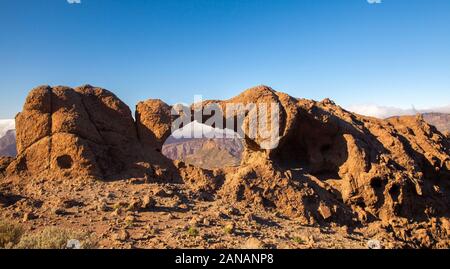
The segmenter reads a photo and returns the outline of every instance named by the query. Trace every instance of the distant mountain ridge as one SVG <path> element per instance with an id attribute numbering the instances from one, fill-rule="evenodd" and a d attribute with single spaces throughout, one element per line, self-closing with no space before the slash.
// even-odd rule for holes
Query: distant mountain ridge
<path id="1" fill-rule="evenodd" d="M 211 169 L 235 166 L 239 165 L 242 157 L 243 147 L 242 143 L 240 139 L 224 138 L 215 138 L 211 139 L 207 138 L 188 138 L 174 139 L 173 137 L 169 137 L 162 149 L 162 153 L 167 157 L 173 160 L 180 160 L 192 165 L 193 165 L 207 169 Z"/>
<path id="2" fill-rule="evenodd" d="M 15 130 L 7 130 L 4 136 L 0 137 L 0 156 L 13 157 L 17 156 L 16 141 L 16 134 Z"/>
<path id="3" fill-rule="evenodd" d="M 13 157 L 17 156 L 16 143 L 15 121 L 14 119 L 2 119 L 4 120 L 0 120 L 0 156 Z"/>
<path id="4" fill-rule="evenodd" d="M 422 114 L 424 118 L 425 121 L 434 126 L 441 132 L 443 133 L 448 132 L 450 132 L 450 114 L 444 113 L 424 113 L 426 114 Z"/>

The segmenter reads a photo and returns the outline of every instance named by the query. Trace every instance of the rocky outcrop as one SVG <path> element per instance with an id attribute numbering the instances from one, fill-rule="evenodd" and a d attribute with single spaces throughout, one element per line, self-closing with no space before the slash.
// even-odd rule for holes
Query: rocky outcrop
<path id="1" fill-rule="evenodd" d="M 160 165 L 166 160 L 156 152 L 147 152 L 142 150 L 130 109 L 118 98 L 107 90 L 87 85 L 77 88 L 43 86 L 32 90 L 27 98 L 22 112 L 17 115 L 16 120 L 17 141 L 18 157 L 8 169 L 10 173 L 17 173 L 24 172 L 34 175 L 48 173 L 54 176 L 89 176 L 106 179 L 131 177 L 137 174 L 152 176 L 155 172 L 155 165 Z"/>
<path id="2" fill-rule="evenodd" d="M 222 109 L 220 116 L 226 121 L 232 118 L 236 119 L 235 131 L 244 131 L 244 152 L 240 166 L 233 169 L 208 171 L 178 162 L 174 164 L 160 153 L 163 143 L 170 136 L 172 122 L 177 119 L 170 115 L 171 107 L 159 100 L 150 100 L 137 104 L 135 123 L 128 107 L 113 94 L 103 89 L 86 86 L 75 88 L 45 86 L 33 90 L 28 97 L 23 110 L 16 118 L 18 158 L 7 168 L 10 173 L 26 172 L 33 175 L 46 172 L 58 176 L 89 176 L 101 178 L 128 178 L 134 176 L 158 177 L 164 180 L 179 178 L 195 190 L 204 193 L 215 194 L 232 203 L 274 209 L 289 216 L 298 218 L 301 223 L 334 222 L 343 224 L 362 223 L 377 220 L 388 221 L 399 217 L 414 220 L 425 220 L 433 216 L 448 216 L 450 211 L 450 145 L 445 136 L 424 121 L 422 117 L 400 117 L 383 120 L 357 115 L 344 110 L 328 99 L 319 102 L 302 99 L 297 99 L 264 86 L 252 88 L 229 100 L 223 101 L 205 101 L 199 105 L 205 109 L 215 103 Z M 253 130 L 250 124 L 254 122 L 252 111 L 228 111 L 224 108 L 229 104 L 241 104 L 245 106 L 253 104 L 275 104 L 278 110 L 278 137 L 275 142 L 276 146 L 271 147 L 273 142 L 257 132 L 254 136 L 249 135 Z M 268 126 L 273 126 L 274 119 L 269 116 Z M 209 117 L 205 116 L 202 120 L 207 125 Z"/>
<path id="3" fill-rule="evenodd" d="M 228 103 L 275 102 L 280 106 L 280 138 L 278 147 L 267 150 L 260 147 L 264 140 L 246 138 L 246 148 L 242 164 L 236 173 L 229 175 L 220 193 L 236 202 L 252 203 L 277 208 L 290 215 L 296 215 L 306 222 L 327 221 L 348 222 L 353 214 L 361 223 L 377 219 L 388 220 L 398 216 L 416 219 L 425 219 L 432 215 L 448 215 L 450 203 L 449 195 L 450 146 L 444 136 L 420 117 L 406 117 L 394 118 L 387 121 L 356 115 L 344 110 L 328 99 L 321 102 L 293 98 L 266 87 L 255 87 L 232 99 L 219 103 L 223 106 Z M 248 119 L 248 113 L 244 120 L 244 126 Z M 226 118 L 236 115 L 225 115 Z"/>
<path id="4" fill-rule="evenodd" d="M 171 107 L 158 99 L 150 99 L 143 102 L 139 102 L 136 108 L 136 113 L 137 129 L 140 140 L 144 146 L 151 150 L 152 149 L 160 152 L 165 141 L 170 135 L 171 125 L 173 118 L 171 115 Z"/>

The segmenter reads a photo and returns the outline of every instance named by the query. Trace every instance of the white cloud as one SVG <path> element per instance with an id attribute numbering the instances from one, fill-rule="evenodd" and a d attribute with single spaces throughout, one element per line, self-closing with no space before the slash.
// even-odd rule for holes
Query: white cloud
<path id="1" fill-rule="evenodd" d="M 413 115 L 420 113 L 438 112 L 441 113 L 450 113 L 450 105 L 442 107 L 426 108 L 420 109 L 416 109 L 412 107 L 408 109 L 402 108 L 383 106 L 376 105 L 372 104 L 365 105 L 352 105 L 345 108 L 350 111 L 358 114 L 380 118 L 387 118 L 392 116 Z"/>
<path id="2" fill-rule="evenodd" d="M 3 137 L 6 133 L 6 132 L 10 130 L 14 130 L 15 128 L 15 120 L 13 119 L 8 119 L 6 120 L 0 120 L 0 137 Z"/>
<path id="3" fill-rule="evenodd" d="M 382 0 L 368 0 L 366 1 L 370 4 L 381 4 L 382 2 Z"/>
<path id="4" fill-rule="evenodd" d="M 70 4 L 81 4 L 81 0 L 68 0 L 66 1 Z"/>

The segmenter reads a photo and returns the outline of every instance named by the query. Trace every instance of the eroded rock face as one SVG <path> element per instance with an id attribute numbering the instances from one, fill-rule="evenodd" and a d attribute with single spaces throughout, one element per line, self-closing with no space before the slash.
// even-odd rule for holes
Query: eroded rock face
<path id="1" fill-rule="evenodd" d="M 137 129 L 140 140 L 145 147 L 159 151 L 160 152 L 165 141 L 170 135 L 172 119 L 171 112 L 171 107 L 158 99 L 150 99 L 143 102 L 139 102 L 136 108 L 136 113 Z"/>
<path id="2" fill-rule="evenodd" d="M 10 173 L 17 172 L 26 172 L 33 175 L 49 172 L 54 175 L 91 176 L 101 178 L 110 178 L 126 176 L 131 176 L 135 173 L 153 174 L 151 164 L 144 161 L 160 156 L 150 156 L 157 152 L 144 152 L 141 148 L 136 129 L 134 120 L 127 105 L 109 91 L 87 85 L 77 88 L 41 86 L 31 91 L 25 103 L 23 110 L 16 118 L 18 157 L 8 169 Z"/>
<path id="3" fill-rule="evenodd" d="M 254 102 L 276 102 L 280 108 L 280 138 L 278 147 L 269 150 L 259 147 L 263 141 L 259 139 L 246 139 L 246 148 L 242 163 L 237 172 L 228 176 L 220 192 L 224 196 L 238 202 L 258 204 L 279 209 L 289 215 L 295 215 L 307 223 L 324 221 L 349 222 L 352 215 L 362 222 L 378 219 L 387 220 L 397 217 L 425 219 L 431 214 L 442 216 L 449 213 L 450 200 L 448 195 L 450 191 L 449 162 L 450 146 L 444 136 L 419 117 L 405 117 L 393 118 L 385 121 L 357 115 L 346 111 L 327 99 L 321 102 L 293 98 L 264 86 L 260 86 L 246 91 L 242 94 L 227 101 L 220 102 L 221 106 L 235 102 L 243 103 Z M 249 121 L 245 115 L 244 124 Z M 227 115 L 223 114 L 225 118 L 236 115 Z M 326 212 L 325 216 L 319 212 Z"/>
<path id="4" fill-rule="evenodd" d="M 135 123 L 128 107 L 111 93 L 103 89 L 86 86 L 74 89 L 63 87 L 50 88 L 46 86 L 34 89 L 28 97 L 23 110 L 16 118 L 18 158 L 7 168 L 9 172 L 27 172 L 34 175 L 47 171 L 60 176 L 89 176 L 103 178 L 125 178 L 133 176 L 157 176 L 164 180 L 174 178 L 181 179 L 189 186 L 205 195 L 220 197 L 232 203 L 272 208 L 289 216 L 296 217 L 303 223 L 332 222 L 347 224 L 377 220 L 389 221 L 399 217 L 421 220 L 434 216 L 448 216 L 450 201 L 450 146 L 447 138 L 419 117 L 401 117 L 383 120 L 357 115 L 344 110 L 328 99 L 319 102 L 295 98 L 264 86 L 252 88 L 229 100 L 223 101 L 206 101 L 200 105 L 204 108 L 216 102 L 222 109 L 221 117 L 226 121 L 232 117 L 241 119 L 243 124 L 234 128 L 246 130 L 252 120 L 248 113 L 227 112 L 224 108 L 229 104 L 276 104 L 279 109 L 279 139 L 275 148 L 265 147 L 267 139 L 260 136 L 244 137 L 245 147 L 240 167 L 232 169 L 209 171 L 179 163 L 174 164 L 159 153 L 165 140 L 170 135 L 171 124 L 176 118 L 170 115 L 171 107 L 159 100 L 148 100 L 137 105 Z M 208 123 L 208 117 L 204 116 L 203 123 Z"/>

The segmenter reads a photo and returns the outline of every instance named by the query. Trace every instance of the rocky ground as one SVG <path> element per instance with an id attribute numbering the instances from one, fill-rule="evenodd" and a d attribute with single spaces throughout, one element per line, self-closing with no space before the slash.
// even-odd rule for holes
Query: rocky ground
<path id="1" fill-rule="evenodd" d="M 257 86 L 227 101 L 206 101 L 200 105 L 206 110 L 214 102 L 216 108 L 234 104 L 274 104 L 280 109 L 277 147 L 266 147 L 271 140 L 263 136 L 245 137 L 242 158 L 238 166 L 211 170 L 168 159 L 161 153 L 164 142 L 171 134 L 171 123 L 180 119 L 170 114 L 171 107 L 160 100 L 152 99 L 138 103 L 134 119 L 128 106 L 112 93 L 104 89 L 86 85 L 78 88 L 42 86 L 32 90 L 16 119 L 18 156 L 14 158 L 0 158 L 0 200 L 2 220 L 15 224 L 0 224 L 0 247 L 59 247 L 75 232 L 88 247 L 117 248 L 367 248 L 369 240 L 378 240 L 383 248 L 450 248 L 450 140 L 421 117 L 400 117 L 383 120 L 362 116 L 346 111 L 327 98 L 321 102 L 295 98 L 265 86 Z M 242 129 L 252 122 L 251 112 L 228 113 L 218 112 L 225 119 L 236 117 L 243 119 Z M 60 228 L 56 237 L 48 227 Z M 18 222 L 25 230 L 25 236 L 21 235 Z"/>
<path id="2" fill-rule="evenodd" d="M 378 221 L 365 226 L 357 225 L 352 227 L 333 224 L 327 225 L 303 225 L 299 220 L 285 216 L 273 210 L 258 210 L 250 205 L 243 207 L 227 203 L 220 199 L 213 201 L 205 201 L 199 198 L 197 194 L 184 188 L 182 184 L 146 183 L 144 179 L 131 179 L 126 181 L 106 182 L 78 179 L 56 181 L 43 179 L 38 179 L 26 182 L 17 178 L 1 180 L 1 218 L 18 224 L 25 228 L 27 234 L 37 233 L 49 227 L 57 227 L 89 235 L 94 248 L 269 248 L 286 249 L 329 248 L 333 249 L 350 248 L 368 248 L 369 240 L 379 240 L 382 248 L 427 247 L 448 248 L 450 243 L 448 238 L 437 243 L 429 235 L 428 230 L 433 229 L 433 223 L 411 224 L 405 219 L 398 219 L 389 223 Z M 434 229 L 440 229 L 435 225 L 442 220 L 448 232 L 450 227 L 447 219 L 435 219 Z M 403 234 L 392 231 L 393 226 L 402 227 Z M 411 240 L 413 235 L 421 238 L 421 240 Z"/>

